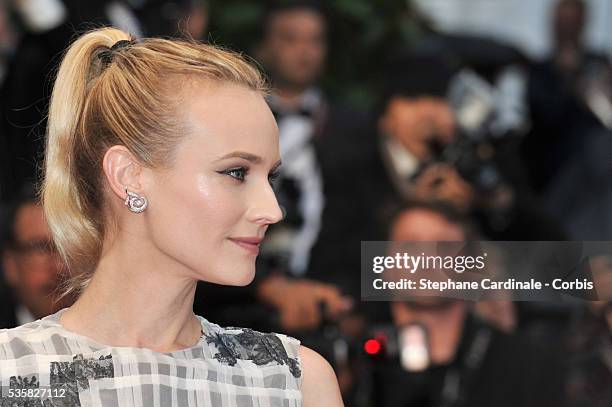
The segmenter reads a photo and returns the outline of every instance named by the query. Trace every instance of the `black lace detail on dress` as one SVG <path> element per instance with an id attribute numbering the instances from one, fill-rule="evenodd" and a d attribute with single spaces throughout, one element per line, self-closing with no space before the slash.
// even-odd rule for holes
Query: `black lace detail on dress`
<path id="1" fill-rule="evenodd" d="M 231 366 L 235 365 L 238 359 L 245 360 L 251 360 L 257 365 L 264 365 L 272 362 L 276 362 L 281 365 L 287 365 L 292 375 L 297 378 L 301 375 L 299 364 L 296 358 L 290 358 L 287 353 L 280 338 L 274 334 L 266 334 L 246 328 L 227 328 L 242 331 L 239 333 L 216 333 L 206 334 L 206 339 L 208 344 L 214 344 L 218 352 L 214 357 L 220 362 Z"/>
<path id="2" fill-rule="evenodd" d="M 73 357 L 73 362 L 51 362 L 50 369 L 50 382 L 52 388 L 65 389 L 65 393 L 68 398 L 72 398 L 78 403 L 79 398 L 78 395 L 79 390 L 88 389 L 89 387 L 88 379 L 110 378 L 114 377 L 114 370 L 113 366 L 112 355 L 101 356 L 97 359 L 84 359 L 82 354 L 78 354 Z"/>
<path id="3" fill-rule="evenodd" d="M 11 397 L 7 389 L 3 389 L 2 394 L 0 394 L 0 407 L 40 407 L 47 406 L 39 399 L 30 398 L 24 397 Z M 9 379 L 9 389 L 19 390 L 23 391 L 28 389 L 32 389 L 34 390 L 39 389 L 39 384 L 36 376 L 32 375 L 31 377 L 25 376 L 11 376 Z"/>
<path id="4" fill-rule="evenodd" d="M 8 398 L 0 394 L 0 407 L 80 407 L 79 390 L 89 389 L 89 379 L 110 378 L 114 377 L 112 355 L 101 356 L 97 359 L 84 359 L 82 354 L 78 354 L 73 357 L 73 362 L 50 362 L 50 388 L 54 395 L 59 395 L 63 397 L 45 397 L 45 392 L 39 392 L 44 397 L 30 398 Z M 9 388 L 16 389 L 39 389 L 39 384 L 36 374 L 29 377 L 13 376 L 9 378 Z"/>

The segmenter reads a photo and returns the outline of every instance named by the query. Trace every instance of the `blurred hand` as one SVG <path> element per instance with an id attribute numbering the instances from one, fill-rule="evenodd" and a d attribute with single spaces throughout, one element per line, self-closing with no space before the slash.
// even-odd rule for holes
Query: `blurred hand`
<path id="1" fill-rule="evenodd" d="M 447 102 L 440 98 L 428 97 L 423 97 L 415 99 L 396 97 L 391 100 L 385 112 L 380 119 L 379 126 L 381 131 L 397 140 L 409 151 L 420 160 L 429 159 L 431 154 L 430 147 L 433 142 L 444 146 L 451 142 L 454 134 L 455 124 L 453 114 Z"/>
<path id="2" fill-rule="evenodd" d="M 261 283 L 258 288 L 258 296 L 260 300 L 277 308 L 280 314 L 280 322 L 283 328 L 288 331 L 293 331 L 315 329 L 321 324 L 323 318 L 321 314 L 320 303 L 324 303 L 328 319 L 336 319 L 342 314 L 351 310 L 354 302 L 348 297 L 342 295 L 335 285 L 321 283 L 305 279 L 290 280 L 283 276 L 271 276 Z"/>
<path id="3" fill-rule="evenodd" d="M 446 164 L 435 164 L 426 168 L 415 181 L 415 190 L 416 198 L 427 201 L 447 201 L 459 210 L 464 212 L 468 210 L 472 204 L 474 197 L 474 193 L 473 189 L 458 173 L 454 168 Z"/>

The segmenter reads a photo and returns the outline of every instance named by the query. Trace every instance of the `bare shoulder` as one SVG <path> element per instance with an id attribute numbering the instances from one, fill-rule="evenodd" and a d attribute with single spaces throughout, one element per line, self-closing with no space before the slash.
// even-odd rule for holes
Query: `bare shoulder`
<path id="1" fill-rule="evenodd" d="M 324 406 L 335 407 L 343 407 L 344 405 L 340 393 L 336 376 L 334 371 L 330 364 L 320 355 L 316 352 L 304 346 L 300 346 L 299 353 L 303 370 L 302 391 L 304 407 Z"/>

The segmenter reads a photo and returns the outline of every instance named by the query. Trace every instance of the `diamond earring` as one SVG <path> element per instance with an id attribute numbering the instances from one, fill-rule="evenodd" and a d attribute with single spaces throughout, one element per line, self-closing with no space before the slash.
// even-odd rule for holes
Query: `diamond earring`
<path id="1" fill-rule="evenodd" d="M 126 199 L 124 203 L 128 208 L 131 211 L 135 213 L 139 213 L 143 212 L 146 208 L 148 204 L 147 200 L 144 196 L 140 196 L 132 192 L 128 191 L 127 186 L 125 190 L 127 195 Z"/>

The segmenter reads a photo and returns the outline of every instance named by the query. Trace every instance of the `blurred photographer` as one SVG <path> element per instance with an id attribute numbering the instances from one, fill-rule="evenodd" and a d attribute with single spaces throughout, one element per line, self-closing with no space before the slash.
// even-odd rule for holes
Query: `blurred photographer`
<path id="1" fill-rule="evenodd" d="M 607 56 L 592 49 L 586 44 L 585 35 L 589 22 L 589 3 L 583 0 L 557 0 L 551 14 L 551 29 L 553 48 L 550 55 L 531 66 L 528 93 L 533 129 L 524 141 L 523 150 L 536 189 L 542 196 L 551 212 L 565 227 L 571 238 L 577 240 L 609 240 L 612 235 L 612 217 L 609 210 L 611 189 L 608 179 L 612 169 L 608 152 L 612 147 L 610 134 L 612 130 L 612 67 Z M 571 200 L 565 199 L 570 194 L 576 198 Z"/>
<path id="2" fill-rule="evenodd" d="M 378 122 L 379 130 L 382 136 L 381 150 L 386 166 L 393 181 L 403 198 L 417 198 L 423 200 L 442 200 L 450 202 L 458 209 L 464 212 L 470 208 L 474 199 L 474 190 L 453 167 L 445 163 L 437 162 L 436 149 L 448 145 L 453 139 L 456 129 L 455 116 L 446 98 L 447 87 L 452 75 L 451 69 L 440 59 L 423 57 L 406 59 L 392 66 L 385 97 L 386 107 Z"/>
<path id="3" fill-rule="evenodd" d="M 533 64 L 530 69 L 529 87 L 528 92 L 531 117 L 534 126 L 524 146 L 537 189 L 544 191 L 558 174 L 559 170 L 584 146 L 588 138 L 584 135 L 606 123 L 606 93 L 609 101 L 610 88 L 610 63 L 606 56 L 593 51 L 586 46 L 584 37 L 589 19 L 588 4 L 583 0 L 557 0 L 551 12 L 551 31 L 553 47 L 551 54 L 546 58 Z M 599 100 L 598 105 L 604 110 L 592 109 L 593 96 Z M 592 92 L 600 93 L 599 97 Z"/>
<path id="4" fill-rule="evenodd" d="M 70 306 L 73 300 L 69 295 L 59 301 L 55 301 L 65 267 L 51 240 L 51 233 L 44 216 L 42 207 L 39 203 L 33 188 L 27 184 L 14 197 L 3 220 L 2 241 L 2 265 L 4 279 L 9 289 L 9 295 L 0 299 L 0 328 L 12 328 L 49 315 L 64 307 Z"/>
<path id="5" fill-rule="evenodd" d="M 598 256 L 591 260 L 591 269 L 599 300 L 590 302 L 584 306 L 574 307 L 569 327 L 565 334 L 564 343 L 567 354 L 568 376 L 566 387 L 567 407 L 601 407 L 609 405 L 612 400 L 612 357 L 612 259 L 607 256 Z"/>
<path id="6" fill-rule="evenodd" d="M 562 391 L 562 371 L 558 355 L 538 349 L 518 335 L 504 332 L 478 316 L 473 303 L 464 300 L 430 297 L 390 304 L 394 329 L 386 342 L 385 354 L 373 360 L 375 405 L 380 407 L 465 406 L 527 406 L 558 405 Z M 461 216 L 444 206 L 417 204 L 402 209 L 394 219 L 389 238 L 394 241 L 462 241 L 468 239 L 469 227 Z M 514 319 L 512 303 L 508 303 L 497 317 L 504 319 Z"/>
<path id="7" fill-rule="evenodd" d="M 504 139 L 509 138 L 518 129 L 500 127 L 499 122 L 503 116 L 504 105 L 499 99 L 499 90 L 475 73 L 464 69 L 453 68 L 461 65 L 448 63 L 443 57 L 424 54 L 403 54 L 390 63 L 382 105 L 378 120 L 379 148 L 387 175 L 392 182 L 397 198 L 449 202 L 456 210 L 474 217 L 487 238 L 494 240 L 557 240 L 565 236 L 559 228 L 526 192 L 517 193 L 516 187 L 510 180 L 516 179 L 514 172 L 519 171 L 520 164 L 517 160 L 509 166 L 499 165 L 505 149 Z"/>

